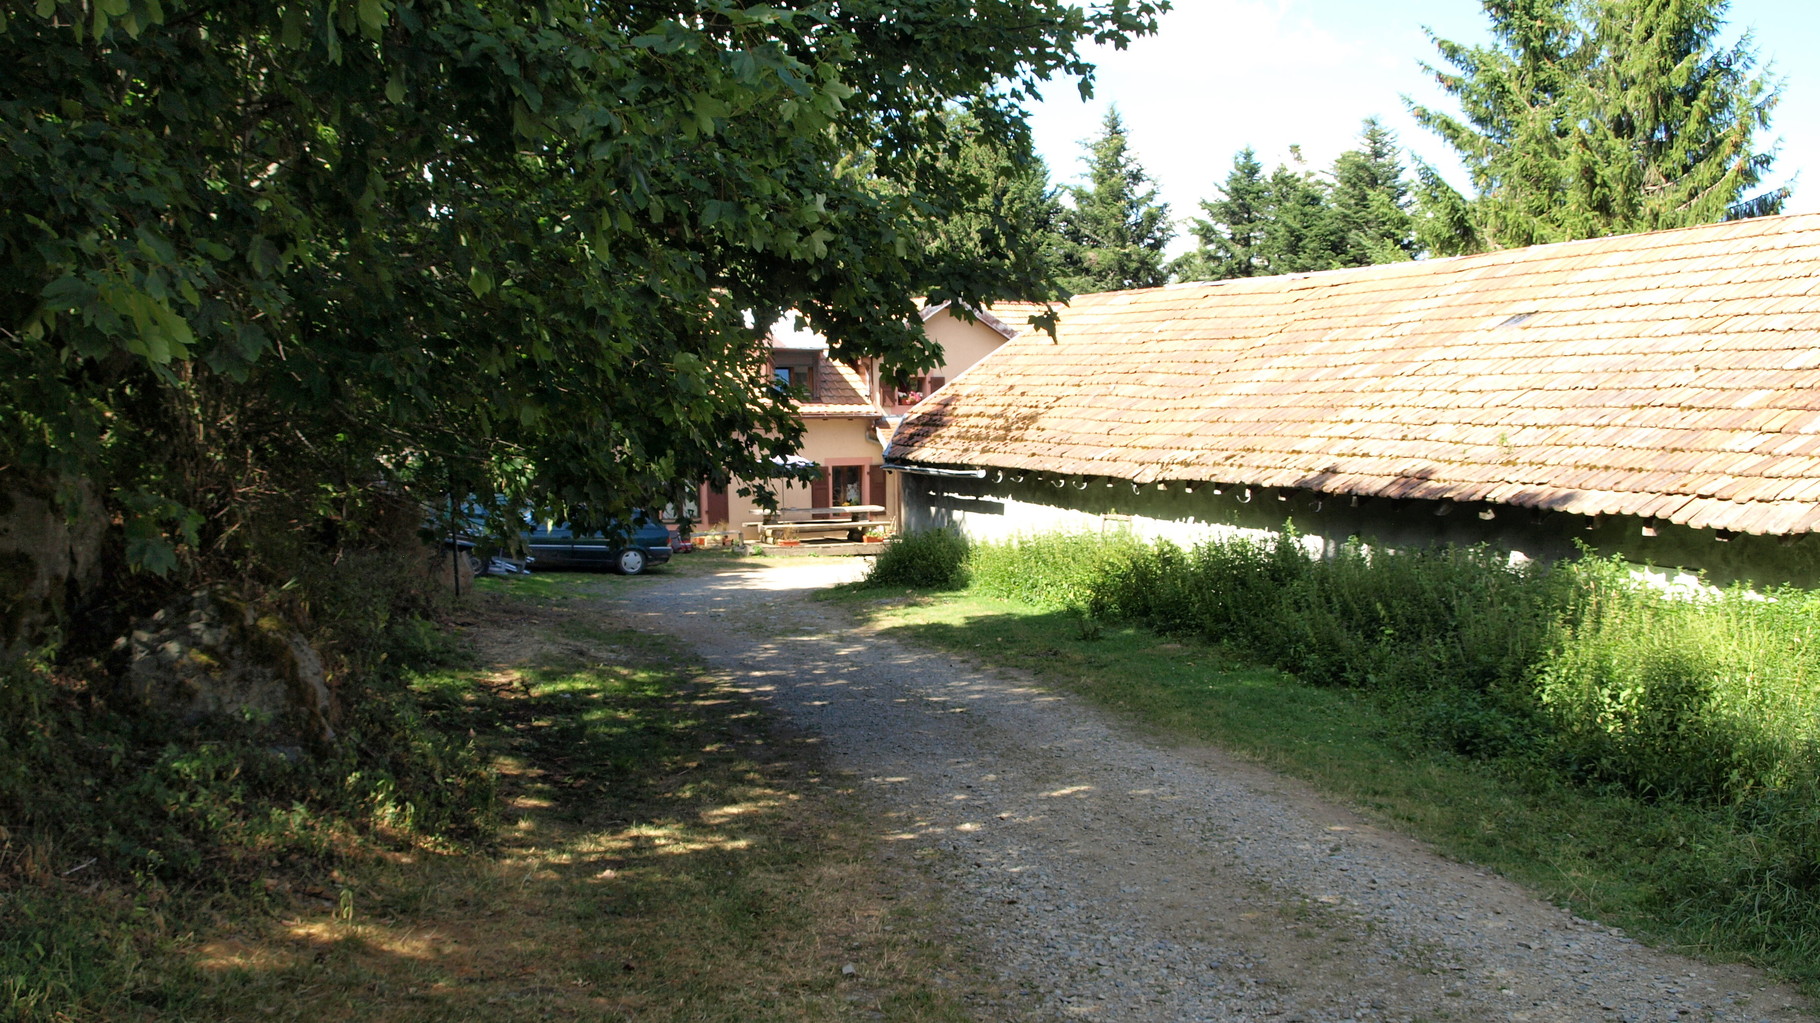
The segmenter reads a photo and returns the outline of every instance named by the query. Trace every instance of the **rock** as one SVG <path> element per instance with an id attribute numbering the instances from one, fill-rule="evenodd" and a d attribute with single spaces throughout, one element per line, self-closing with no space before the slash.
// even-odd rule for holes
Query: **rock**
<path id="1" fill-rule="evenodd" d="M 202 590 L 142 621 L 122 644 L 130 653 L 128 682 L 132 696 L 149 709 L 191 724 L 216 715 L 262 720 L 299 737 L 325 742 L 332 740 L 338 711 L 328 687 L 321 658 L 307 639 L 276 613 L 259 614 L 256 608 L 219 590 Z"/>

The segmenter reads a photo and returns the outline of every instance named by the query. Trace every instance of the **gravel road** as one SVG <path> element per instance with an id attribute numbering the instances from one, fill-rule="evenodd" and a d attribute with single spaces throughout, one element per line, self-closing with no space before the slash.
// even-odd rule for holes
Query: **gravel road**
<path id="1" fill-rule="evenodd" d="M 1300 783 L 1230 759 L 1214 749 L 1168 746 L 1134 734 L 1110 715 L 1004 670 L 900 644 L 854 625 L 842 610 L 804 599 L 810 591 L 857 576 L 862 560 L 780 559 L 763 567 L 710 577 L 648 578 L 625 611 L 642 624 L 681 635 L 712 665 L 825 743 L 833 765 L 861 779 L 878 807 L 886 856 L 934 873 L 979 965 L 1000 980 L 1001 997 L 977 1008 L 982 1020 L 1287 1021 L 1814 1021 L 1800 996 L 1746 968 L 1709 966 L 1649 949 L 1614 930 L 1575 917 L 1490 874 L 1449 860 L 1310 793 Z"/>

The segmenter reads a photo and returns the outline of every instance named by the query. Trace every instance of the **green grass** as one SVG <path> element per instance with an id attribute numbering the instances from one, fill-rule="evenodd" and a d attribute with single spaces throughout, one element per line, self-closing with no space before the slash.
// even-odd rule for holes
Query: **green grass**
<path id="1" fill-rule="evenodd" d="M 1574 909 L 1666 946 L 1719 960 L 1757 963 L 1820 994 L 1820 909 L 1814 889 L 1780 881 L 1820 867 L 1805 857 L 1820 801 L 1802 790 L 1760 791 L 1755 797 L 1727 803 L 1662 799 L 1575 774 L 1517 744 L 1500 755 L 1463 755 L 1442 733 L 1462 717 L 1490 718 L 1479 730 L 1498 728 L 1498 708 L 1479 695 L 1461 696 L 1458 690 L 1315 685 L 1261 662 L 1254 647 L 1211 641 L 1181 628 L 1167 635 L 1119 618 L 1075 573 L 1105 551 L 1074 552 L 1019 569 L 974 562 L 974 585 L 960 592 L 920 591 L 880 601 L 881 587 L 860 585 L 830 595 L 897 636 L 1022 669 L 1058 690 L 1073 692 L 1127 715 L 1131 723 L 1174 742 L 1210 744 L 1302 779 L 1463 860 L 1487 865 Z M 1041 602 L 1001 596 L 1007 580 Z"/>
<path id="2" fill-rule="evenodd" d="M 600 598 L 655 581 L 606 575 L 557 574 L 507 580 L 456 616 L 466 649 L 430 657 L 433 637 L 412 629 L 419 656 L 392 720 L 411 722 L 402 744 L 465 748 L 497 794 L 482 831 L 451 829 L 423 796 L 467 777 L 424 751 L 413 760 L 375 749 L 396 770 L 364 786 L 365 812 L 341 804 L 295 807 L 247 762 L 253 751 L 213 746 L 170 755 L 169 776 L 194 780 L 196 814 L 217 803 L 234 810 L 225 820 L 263 822 L 195 843 L 202 865 L 169 877 L 71 860 L 75 833 L 34 845 L 0 833 L 0 1020 L 225 1020 L 342 1018 L 380 1021 L 581 1018 L 699 1021 L 883 1019 L 900 1023 L 959 1023 L 973 975 L 956 963 L 916 878 L 887 872 L 849 782 L 824 771 L 811 741 L 778 731 L 748 698 L 701 671 L 671 642 L 601 624 L 611 616 Z"/>

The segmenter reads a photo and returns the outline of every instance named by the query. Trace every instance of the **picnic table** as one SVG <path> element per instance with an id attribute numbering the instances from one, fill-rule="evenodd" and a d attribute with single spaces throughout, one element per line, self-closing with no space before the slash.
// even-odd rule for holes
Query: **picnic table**
<path id="1" fill-rule="evenodd" d="M 890 519 L 874 518 L 888 510 L 882 505 L 842 505 L 825 507 L 790 507 L 779 509 L 778 515 L 791 517 L 780 519 L 767 515 L 763 521 L 743 523 L 741 527 L 757 531 L 764 542 L 773 542 L 778 535 L 793 539 L 809 534 L 824 535 L 840 534 L 851 540 L 859 541 L 869 527 L 882 526 L 889 531 L 893 525 Z"/>

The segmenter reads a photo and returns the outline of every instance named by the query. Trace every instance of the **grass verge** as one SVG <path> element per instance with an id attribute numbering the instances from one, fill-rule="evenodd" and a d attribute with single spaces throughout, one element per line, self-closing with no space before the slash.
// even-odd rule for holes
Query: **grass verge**
<path id="1" fill-rule="evenodd" d="M 56 900 L 7 893 L 13 921 L 38 916 L 37 929 L 3 937 L 30 972 L 9 980 L 34 1000 L 0 998 L 0 1017 L 30 1019 L 207 1020 L 340 1018 L 377 1021 L 586 1019 L 658 1021 L 841 1020 L 860 1018 L 926 1023 L 970 1019 L 961 1004 L 971 975 L 949 958 L 941 928 L 911 886 L 922 882 L 884 871 L 865 821 L 839 780 L 823 774 L 811 743 L 776 730 L 744 696 L 690 665 L 677 649 L 646 635 L 607 627 L 588 600 L 621 579 L 559 575 L 510 597 L 483 593 L 459 623 L 476 655 L 411 677 L 426 728 L 467 741 L 497 777 L 500 823 L 493 835 L 463 847 L 342 833 L 333 859 L 273 858 L 244 883 L 203 890 L 136 884 L 130 879 L 60 881 Z"/>
<path id="2" fill-rule="evenodd" d="M 1725 810 L 1659 802 L 1573 785 L 1517 762 L 1471 759 L 1412 741 L 1405 707 L 1363 690 L 1312 686 L 1223 646 L 1192 637 L 1165 637 L 1143 628 L 992 595 L 979 584 L 951 593 L 847 587 L 828 596 L 895 636 L 1020 669 L 1058 690 L 1074 692 L 1125 714 L 1131 722 L 1171 741 L 1208 743 L 1299 778 L 1462 860 L 1486 865 L 1537 890 L 1580 914 L 1617 925 L 1652 943 L 1716 960 L 1750 962 L 1796 982 L 1811 996 L 1820 995 L 1820 939 L 1796 919 L 1778 926 L 1732 918 L 1674 894 L 1749 869 L 1756 851 Z"/>

